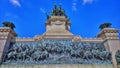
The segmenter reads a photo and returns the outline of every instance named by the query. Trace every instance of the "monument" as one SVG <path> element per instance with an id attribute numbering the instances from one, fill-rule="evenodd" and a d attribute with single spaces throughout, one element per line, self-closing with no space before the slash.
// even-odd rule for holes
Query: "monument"
<path id="1" fill-rule="evenodd" d="M 0 61 L 1 65 L 24 65 L 40 65 L 44 64 L 45 65 L 50 64 L 54 65 L 55 64 L 75 64 L 75 66 L 79 65 L 80 64 L 93 65 L 100 64 L 104 65 L 104 64 L 112 65 L 114 66 L 110 68 L 116 68 L 120 63 L 120 40 L 118 35 L 119 31 L 116 29 L 111 27 L 111 23 L 107 23 L 101 24 L 99 28 L 101 29 L 100 33 L 98 33 L 97 37 L 93 38 L 82 38 L 81 36 L 77 35 L 73 35 L 70 31 L 71 22 L 69 20 L 64 10 L 63 11 L 61 4 L 58 8 L 55 4 L 54 7 L 50 15 L 47 15 L 47 22 L 45 23 L 46 27 L 46 32 L 42 35 L 35 35 L 35 37 L 31 38 L 17 38 L 17 35 L 15 31 L 13 30 L 15 26 L 13 23 L 2 23 L 4 24 L 3 27 L 0 27 Z M 96 68 L 100 67 L 99 66 L 99 65 L 95 67 Z M 102 67 L 105 68 L 104 66 Z M 79 67 L 74 67 L 77 68 Z"/>

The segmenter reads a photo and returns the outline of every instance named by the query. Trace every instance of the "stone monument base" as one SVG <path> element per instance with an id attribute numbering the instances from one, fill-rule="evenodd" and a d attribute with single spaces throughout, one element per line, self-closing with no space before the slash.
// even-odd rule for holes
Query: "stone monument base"
<path id="1" fill-rule="evenodd" d="M 59 65 L 55 64 L 57 65 L 1 65 L 0 68 L 116 68 L 112 65 L 95 65 L 89 64 L 91 65 L 87 64 L 89 65 L 85 64 L 87 65 L 83 64 L 70 64 L 72 65 L 68 64 L 57 64 Z"/>

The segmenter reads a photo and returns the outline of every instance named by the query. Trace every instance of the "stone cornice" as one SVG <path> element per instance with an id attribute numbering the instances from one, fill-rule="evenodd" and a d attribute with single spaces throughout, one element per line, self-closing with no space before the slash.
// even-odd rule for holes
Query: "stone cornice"
<path id="1" fill-rule="evenodd" d="M 50 21 L 48 21 L 44 24 L 46 25 L 50 25 L 51 24 Z M 67 22 L 66 25 L 71 25 L 71 22 Z"/>
<path id="2" fill-rule="evenodd" d="M 16 40 L 17 42 L 22 41 L 40 41 L 44 39 L 70 39 L 76 42 L 101 42 L 105 41 L 101 38 L 81 38 L 80 36 L 72 35 L 74 36 L 70 35 L 60 35 L 62 36 L 55 35 L 57 36 L 53 35 L 46 35 L 48 36 L 44 35 L 39 35 L 33 38 L 16 38 Z"/>
<path id="3" fill-rule="evenodd" d="M 65 16 L 51 16 L 49 19 L 49 21 L 61 20 L 62 21 L 68 21 L 68 18 L 65 18 Z"/>
<path id="4" fill-rule="evenodd" d="M 118 33 L 119 30 L 118 30 L 114 28 L 105 28 L 99 33 L 98 33 L 97 37 L 98 35 L 98 37 L 105 33 Z"/>
<path id="5" fill-rule="evenodd" d="M 11 28 L 7 27 L 0 27 L 0 32 L 5 32 L 5 33 L 9 32 L 15 36 L 17 36 L 17 33 L 16 35 L 15 30 L 14 32 Z"/>
<path id="6" fill-rule="evenodd" d="M 44 24 L 46 25 L 50 25 L 50 22 L 48 21 Z"/>
<path id="7" fill-rule="evenodd" d="M 84 42 L 102 42 L 105 41 L 101 38 L 82 38 L 81 41 Z"/>
<path id="8" fill-rule="evenodd" d="M 8 36 L 0 36 L 0 40 L 4 40 L 7 39 Z"/>
<path id="9" fill-rule="evenodd" d="M 32 38 L 27 38 L 23 37 L 25 38 L 16 38 L 17 43 L 18 42 L 23 41 L 34 41 L 34 39 Z"/>
<path id="10" fill-rule="evenodd" d="M 46 25 L 50 25 L 51 23 L 51 21 L 57 21 L 55 20 L 65 21 L 67 25 L 71 25 L 71 23 L 67 20 L 69 19 L 64 16 L 51 16 L 45 24 Z"/>
<path id="11" fill-rule="evenodd" d="M 48 38 L 53 39 L 73 39 L 74 36 L 72 35 L 43 35 L 42 39 L 43 38 L 48 39 Z"/>
<path id="12" fill-rule="evenodd" d="M 67 25 L 71 25 L 71 23 L 69 22 L 67 22 Z"/>

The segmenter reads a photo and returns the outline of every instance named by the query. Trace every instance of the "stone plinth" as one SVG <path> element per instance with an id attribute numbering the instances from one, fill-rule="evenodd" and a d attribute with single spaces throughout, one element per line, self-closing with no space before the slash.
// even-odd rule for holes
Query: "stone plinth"
<path id="1" fill-rule="evenodd" d="M 17 35 L 13 30 L 8 27 L 0 27 L 0 64 L 4 58 L 5 55 L 8 50 L 8 49 L 10 46 L 9 45 L 14 42 L 15 42 L 15 38 Z"/>
<path id="2" fill-rule="evenodd" d="M 70 27 L 71 23 L 67 20 L 69 19 L 64 16 L 51 16 L 45 24 L 46 24 L 46 31 L 43 35 L 43 37 L 48 38 L 54 37 L 52 38 L 56 37 L 59 38 L 64 37 L 62 38 L 66 37 L 64 38 L 68 37 L 72 38 L 73 34 L 69 31 L 70 29 Z"/>
<path id="3" fill-rule="evenodd" d="M 16 42 L 23 42 L 21 41 L 26 42 L 30 42 L 35 41 L 34 38 L 16 38 Z"/>
<path id="4" fill-rule="evenodd" d="M 82 38 L 81 41 L 84 42 L 97 42 L 95 43 L 99 42 L 101 42 L 105 41 L 101 38 Z"/>
<path id="5" fill-rule="evenodd" d="M 105 28 L 96 36 L 102 38 L 105 40 L 111 40 L 109 39 L 114 40 L 119 40 L 119 37 L 118 30 L 114 28 Z"/>
<path id="6" fill-rule="evenodd" d="M 1 65 L 0 68 L 114 68 L 113 65 L 94 65 L 90 64 L 92 65 L 86 64 L 57 64 L 59 65 L 56 64 L 54 65 Z"/>
<path id="7" fill-rule="evenodd" d="M 113 28 L 105 28 L 96 36 L 103 39 L 104 40 L 104 44 L 106 48 L 106 50 L 107 50 L 111 52 L 112 52 L 112 59 L 113 63 L 117 68 L 116 64 L 117 65 L 116 59 L 115 56 L 117 50 L 120 50 L 120 42 L 118 32 L 118 30 Z"/>

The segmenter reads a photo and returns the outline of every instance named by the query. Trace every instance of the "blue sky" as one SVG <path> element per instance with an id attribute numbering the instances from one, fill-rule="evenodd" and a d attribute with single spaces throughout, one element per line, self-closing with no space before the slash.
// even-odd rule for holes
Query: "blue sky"
<path id="1" fill-rule="evenodd" d="M 2 22 L 5 21 L 9 21 L 14 22 L 14 23 L 16 26 L 15 30 L 17 33 L 19 38 L 20 37 L 34 37 L 34 35 L 38 34 L 42 34 L 44 33 L 46 29 L 45 27 L 46 17 L 45 13 L 50 13 L 50 12 L 54 6 L 53 6 L 55 1 L 56 2 L 58 6 L 61 2 L 63 9 L 65 9 L 66 13 L 70 19 L 71 23 L 72 23 L 71 28 L 71 32 L 76 35 L 80 35 L 82 37 L 94 37 L 99 33 L 100 29 L 98 28 L 100 24 L 104 23 L 105 22 L 110 22 L 112 23 L 112 27 L 119 29 L 120 29 L 120 0 L 0 0 L 0 26 L 2 26 Z"/>

